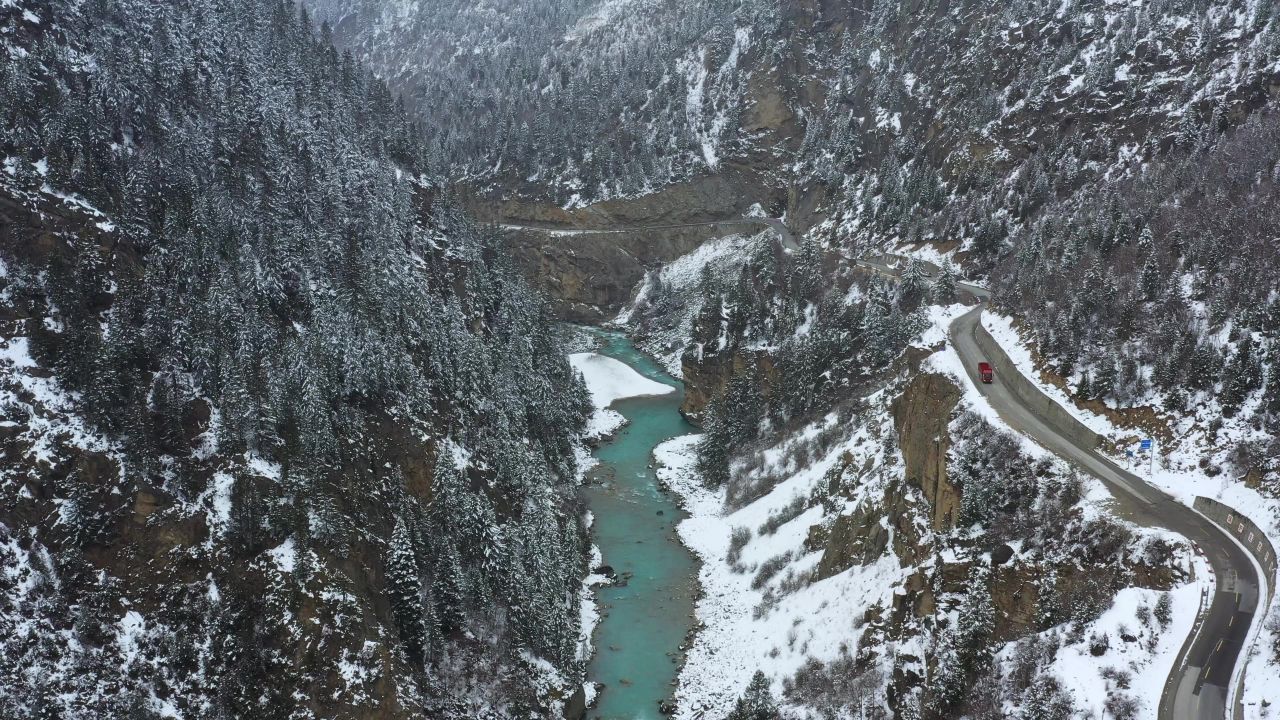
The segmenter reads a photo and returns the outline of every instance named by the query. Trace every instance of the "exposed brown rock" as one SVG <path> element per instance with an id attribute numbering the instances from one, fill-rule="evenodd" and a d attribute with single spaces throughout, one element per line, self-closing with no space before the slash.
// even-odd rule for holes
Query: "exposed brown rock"
<path id="1" fill-rule="evenodd" d="M 994 567 L 992 571 L 991 596 L 996 612 L 994 635 L 997 642 L 1004 642 L 1015 639 L 1036 630 L 1037 605 L 1039 594 L 1039 581 L 1044 569 L 1037 565 L 1015 564 Z"/>
<path id="2" fill-rule="evenodd" d="M 920 489 L 930 506 L 928 510 L 931 527 L 935 530 L 952 529 L 959 508 L 960 491 L 947 480 L 947 454 L 950 444 L 948 429 L 952 414 L 960 397 L 960 391 L 950 379 L 940 374 L 926 373 L 914 377 L 899 398 L 893 403 L 892 411 L 906 468 L 906 479 L 908 483 Z"/>
<path id="3" fill-rule="evenodd" d="M 135 493 L 133 521 L 140 525 L 145 525 L 149 517 L 160 507 L 160 499 L 154 494 L 145 490 L 139 490 Z"/>
<path id="4" fill-rule="evenodd" d="M 685 385 L 685 396 L 679 411 L 693 422 L 697 423 L 711 399 L 721 394 L 732 379 L 754 365 L 762 382 L 765 396 L 773 385 L 778 373 L 772 357 L 766 352 L 735 349 L 729 351 L 705 355 L 700 358 L 688 352 L 682 359 L 682 375 Z"/>
<path id="5" fill-rule="evenodd" d="M 867 565 L 883 555 L 888 546 L 888 532 L 879 522 L 884 515 L 881 507 L 864 505 L 852 513 L 838 517 L 832 526 L 827 538 L 823 556 L 818 565 L 816 579 L 826 579 L 856 565 Z"/>
<path id="6" fill-rule="evenodd" d="M 823 556 L 817 568 L 817 579 L 830 577 L 856 565 L 867 565 L 874 562 L 889 550 L 905 565 L 916 565 L 932 551 L 927 548 L 916 520 L 920 512 L 915 509 L 911 490 L 900 483 L 892 483 L 878 503 L 863 505 L 854 512 L 837 518 L 823 538 Z"/>

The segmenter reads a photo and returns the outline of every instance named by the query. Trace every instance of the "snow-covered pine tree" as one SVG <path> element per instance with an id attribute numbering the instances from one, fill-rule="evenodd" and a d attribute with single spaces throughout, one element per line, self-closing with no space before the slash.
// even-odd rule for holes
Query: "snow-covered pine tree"
<path id="1" fill-rule="evenodd" d="M 950 304 L 956 300 L 956 280 L 954 272 L 950 264 L 944 264 L 939 275 L 934 281 L 930 289 L 930 299 L 937 304 Z"/>
<path id="2" fill-rule="evenodd" d="M 414 662 L 420 664 L 426 659 L 427 643 L 427 613 L 423 601 L 423 586 L 417 560 L 417 551 L 407 523 L 401 519 L 397 519 L 387 548 L 385 564 L 385 579 L 387 596 L 393 610 L 403 649 L 408 657 Z"/>
<path id="3" fill-rule="evenodd" d="M 911 257 L 902 273 L 901 280 L 898 287 L 898 305 L 906 310 L 914 309 L 924 297 L 930 288 L 929 278 L 921 262 Z"/>
<path id="4" fill-rule="evenodd" d="M 1023 694 L 1022 701 L 1021 720 L 1068 720 L 1076 714 L 1070 695 L 1061 687 L 1054 675 L 1042 674 L 1037 677 Z"/>
<path id="5" fill-rule="evenodd" d="M 769 680 L 762 671 L 757 670 L 742 695 L 737 701 L 733 709 L 725 720 L 780 720 L 781 715 L 772 692 Z"/>
<path id="6" fill-rule="evenodd" d="M 1245 332 L 1241 338 L 1224 372 L 1224 386 L 1221 398 L 1224 416 L 1232 417 L 1238 413 L 1241 405 L 1248 396 L 1262 384 L 1261 364 L 1256 356 L 1255 343 L 1252 332 Z"/>
<path id="7" fill-rule="evenodd" d="M 986 670 L 991 660 L 990 638 L 994 628 L 995 612 L 989 588 L 990 569 L 979 561 L 972 566 L 954 624 L 946 629 L 938 643 L 935 666 L 928 680 L 929 708 L 935 716 L 947 717 L 960 707 L 975 677 Z"/>
<path id="8" fill-rule="evenodd" d="M 462 631 L 466 626 L 466 594 L 465 580 L 458 554 L 450 539 L 442 539 L 443 548 L 437 553 L 432 593 L 436 606 L 436 612 L 443 634 L 450 635 Z"/>
<path id="9" fill-rule="evenodd" d="M 704 433 L 697 446 L 696 470 L 703 483 L 710 488 L 721 488 L 728 482 L 730 475 L 729 461 L 732 438 L 732 425 L 727 416 L 722 398 L 715 398 L 704 413 L 703 425 Z"/>

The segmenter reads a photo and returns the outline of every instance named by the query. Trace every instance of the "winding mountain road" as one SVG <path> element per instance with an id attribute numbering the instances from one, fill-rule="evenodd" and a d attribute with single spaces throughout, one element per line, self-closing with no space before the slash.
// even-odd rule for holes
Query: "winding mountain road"
<path id="1" fill-rule="evenodd" d="M 1163 528 L 1187 538 L 1204 554 L 1214 573 L 1214 590 L 1179 653 L 1158 703 L 1158 720 L 1223 720 L 1238 713 L 1227 711 L 1229 691 L 1258 608 L 1261 588 L 1255 564 L 1243 548 L 1208 518 L 1122 468 L 1080 438 L 1093 436 L 1087 428 L 1063 427 L 1076 420 L 1064 420 L 1065 413 L 1045 413 L 1052 401 L 1028 382 L 1017 391 L 1001 379 L 1018 372 L 1008 357 L 991 357 L 979 347 L 980 319 L 990 291 L 972 283 L 957 282 L 957 288 L 973 296 L 979 305 L 951 323 L 950 338 L 973 383 L 1010 427 L 1028 436 L 1053 453 L 1100 480 L 1113 495 L 1116 514 L 1140 525 Z M 603 234 L 728 225 L 764 225 L 774 229 L 782 246 L 793 251 L 799 248 L 784 221 L 777 218 L 736 218 L 722 221 L 598 229 L 500 224 L 502 228 L 565 234 Z M 895 278 L 900 277 L 900 262 L 884 256 L 854 261 L 869 272 Z M 997 366 L 996 381 L 990 385 L 979 382 L 976 365 L 983 360 Z"/>
<path id="2" fill-rule="evenodd" d="M 1163 528 L 1187 538 L 1204 554 L 1214 573 L 1214 590 L 1181 648 L 1158 702 L 1158 720 L 1220 720 L 1239 715 L 1239 706 L 1228 709 L 1229 692 L 1259 606 L 1262 589 L 1255 563 L 1242 546 L 1208 518 L 1119 466 L 1083 439 L 1097 436 L 1065 412 L 1051 412 L 1052 401 L 1029 381 L 1013 383 L 1010 376 L 1020 373 L 1009 358 L 981 326 L 980 319 L 990 293 L 980 286 L 957 282 L 957 287 L 975 296 L 979 305 L 951 323 L 949 335 L 971 381 L 1006 423 L 1071 464 L 1101 480 L 1113 496 L 1115 514 L 1141 525 Z M 858 259 L 855 263 L 869 271 L 891 277 L 900 277 L 900 263 L 897 258 L 884 257 Z M 978 362 L 989 361 L 997 368 L 995 383 L 982 384 L 977 374 Z M 979 343 L 979 333 L 986 334 L 987 343 Z M 983 352 L 982 344 L 999 352 Z"/>
<path id="3" fill-rule="evenodd" d="M 1212 598 L 1182 648 L 1159 701 L 1159 720 L 1222 720 L 1227 717 L 1227 700 L 1237 662 L 1241 659 L 1259 601 L 1259 578 L 1253 561 L 1234 540 L 1204 516 L 1125 470 L 1076 438 L 1083 433 L 1063 432 L 1060 419 L 1051 419 L 1036 410 L 1024 395 L 1001 378 L 1016 370 L 1007 358 L 989 358 L 979 346 L 980 319 L 984 305 L 979 306 L 952 322 L 950 337 L 974 384 L 1006 423 L 1067 461 L 1103 481 L 1114 497 L 1117 514 L 1142 525 L 1161 527 L 1186 537 L 1201 549 L 1213 569 L 1216 582 Z M 982 384 L 977 376 L 977 363 L 989 360 L 998 368 L 994 384 Z M 1051 402 L 1046 396 L 1035 403 Z"/>
<path id="4" fill-rule="evenodd" d="M 888 262 L 884 259 L 870 259 L 864 258 L 856 261 L 855 264 L 876 274 L 895 279 L 900 278 L 899 264 Z M 957 280 L 956 288 L 972 295 L 979 301 L 990 299 L 991 295 L 987 289 L 981 286 Z M 931 269 L 925 270 L 933 278 L 939 271 L 934 265 Z"/>
<path id="5" fill-rule="evenodd" d="M 701 227 L 734 226 L 766 226 L 773 229 L 783 247 L 794 252 L 798 247 L 793 234 L 781 218 L 759 217 L 742 217 L 720 220 L 689 223 L 624 226 L 597 229 L 571 226 L 538 224 L 525 224 L 514 222 L 501 222 L 496 225 L 502 229 L 531 231 L 563 236 L 616 234 L 683 229 Z"/>

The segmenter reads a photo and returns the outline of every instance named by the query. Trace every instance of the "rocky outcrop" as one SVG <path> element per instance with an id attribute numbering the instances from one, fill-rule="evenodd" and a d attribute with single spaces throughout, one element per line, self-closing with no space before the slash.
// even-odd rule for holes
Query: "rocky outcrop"
<path id="1" fill-rule="evenodd" d="M 687 351 L 682 358 L 681 371 L 685 386 L 685 396 L 679 411 L 695 425 L 699 422 L 705 409 L 712 399 L 722 394 L 728 384 L 734 377 L 747 372 L 754 366 L 762 383 L 762 392 L 767 396 L 776 379 L 778 371 L 773 358 L 768 352 L 739 349 L 728 350 L 718 353 L 700 355 L 694 348 Z"/>
<path id="2" fill-rule="evenodd" d="M 788 206 L 789 194 L 773 187 L 758 172 L 748 166 L 735 166 L 718 173 L 671 185 L 644 196 L 606 201 L 570 210 L 540 199 L 527 198 L 511 192 L 495 195 L 460 191 L 460 200 L 479 222 L 524 228 L 508 229 L 509 247 L 516 264 L 533 284 L 546 293 L 560 317 L 575 322 L 600 322 L 614 316 L 631 298 L 646 271 L 683 256 L 711 239 L 745 231 L 758 232 L 759 228 L 736 225 L 705 224 L 743 218 L 754 204 L 779 214 Z M 761 106 L 762 122 L 783 122 L 785 107 L 774 107 L 771 100 Z M 613 232 L 624 228 L 647 228 L 630 232 Z"/>
<path id="3" fill-rule="evenodd" d="M 758 203 L 767 208 L 786 201 L 784 191 L 771 188 L 769 181 L 753 170 L 740 166 L 671 185 L 645 195 L 604 201 L 580 208 L 567 209 L 551 203 L 541 196 L 525 197 L 506 189 L 501 194 L 487 194 L 460 190 L 460 202 L 480 222 L 523 224 L 588 229 L 609 229 L 619 227 L 666 225 L 705 222 L 744 216 L 752 205 Z"/>
<path id="4" fill-rule="evenodd" d="M 894 483 L 887 489 L 879 502 L 865 504 L 853 512 L 837 517 L 826 536 L 822 547 L 823 553 L 816 572 L 818 580 L 828 578 L 856 565 L 869 565 L 890 551 L 905 565 L 914 565 L 925 559 L 932 549 L 925 546 L 924 534 L 916 519 L 920 515 L 911 491 L 901 483 Z"/>
<path id="5" fill-rule="evenodd" d="M 915 373 L 890 407 L 905 468 L 903 479 L 891 482 L 880 497 L 811 530 L 806 547 L 823 552 L 814 579 L 825 579 L 858 565 L 869 565 L 890 552 L 906 567 L 917 568 L 897 591 L 890 607 L 881 609 L 882 626 L 877 630 L 887 637 L 901 638 L 935 617 L 940 604 L 953 602 L 967 589 L 972 563 L 986 553 L 959 540 L 957 559 L 938 554 L 933 534 L 953 530 L 963 490 L 948 480 L 949 423 L 961 395 L 953 381 L 940 373 Z M 1041 556 L 1022 556 L 1011 547 L 1003 544 L 990 549 L 990 594 L 995 611 L 994 642 L 1008 642 L 1042 629 L 1040 592 L 1046 579 L 1052 577 L 1057 600 L 1072 605 L 1072 599 L 1108 597 L 1125 584 L 1166 590 L 1180 579 L 1169 547 L 1156 544 L 1140 559 L 1118 565 L 1102 559 L 1075 558 L 1047 564 Z M 859 482 L 865 469 L 854 467 L 849 457 L 833 470 L 830 493 Z"/>
<path id="6" fill-rule="evenodd" d="M 961 394 L 949 377 L 924 372 L 913 377 L 891 408 L 906 469 L 904 481 L 891 483 L 877 502 L 864 504 L 852 512 L 837 517 L 822 539 L 823 556 L 817 569 L 818 578 L 830 577 L 856 565 L 867 565 L 890 550 L 906 565 L 917 565 L 932 553 L 932 548 L 925 547 L 928 531 L 950 529 L 959 507 L 960 491 L 947 480 L 947 451 L 950 446 L 948 425 Z M 918 600 L 904 597 L 905 605 L 896 610 L 932 608 L 932 600 Z M 833 472 L 846 474 L 853 471 L 847 465 Z"/>
<path id="7" fill-rule="evenodd" d="M 585 687 L 580 684 L 573 692 L 565 702 L 563 715 L 566 720 L 580 720 L 586 717 L 588 707 L 586 698 Z"/>
<path id="8" fill-rule="evenodd" d="M 607 233 L 555 234 L 540 230 L 526 229 L 509 231 L 508 247 L 516 264 L 529 281 L 549 298 L 558 317 L 571 322 L 598 323 L 611 319 L 628 304 L 647 271 L 691 252 L 708 240 L 743 230 L 737 226 L 701 226 L 639 232 Z"/>
<path id="9" fill-rule="evenodd" d="M 947 478 L 947 452 L 950 446 L 948 428 L 952 415 L 961 395 L 953 381 L 945 376 L 933 373 L 924 373 L 913 378 L 891 407 L 906 470 L 905 476 L 907 483 L 920 489 L 928 504 L 929 521 L 934 531 L 953 528 L 959 508 L 961 492 Z"/>

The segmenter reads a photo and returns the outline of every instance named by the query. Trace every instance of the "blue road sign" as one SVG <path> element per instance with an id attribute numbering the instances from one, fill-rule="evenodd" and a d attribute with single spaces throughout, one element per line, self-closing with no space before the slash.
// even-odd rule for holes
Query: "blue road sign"
<path id="1" fill-rule="evenodd" d="M 1126 456 L 1129 457 L 1133 457 L 1134 455 L 1133 451 L 1131 450 L 1127 450 L 1126 452 Z"/>
<path id="2" fill-rule="evenodd" d="M 1140 442 L 1140 450 L 1145 450 L 1143 451 L 1151 450 L 1152 446 L 1152 439 L 1142 439 Z"/>

